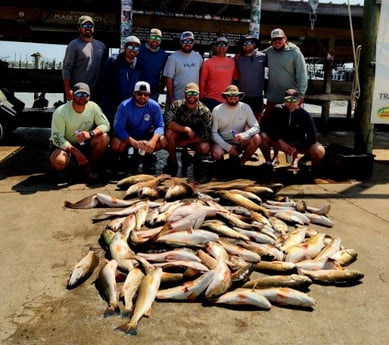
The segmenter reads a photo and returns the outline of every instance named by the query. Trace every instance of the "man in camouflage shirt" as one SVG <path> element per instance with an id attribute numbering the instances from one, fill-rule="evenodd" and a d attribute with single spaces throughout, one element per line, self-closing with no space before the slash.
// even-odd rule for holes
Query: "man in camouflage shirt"
<path id="1" fill-rule="evenodd" d="M 176 151 L 177 146 L 183 148 L 182 157 L 187 156 L 186 149 L 191 147 L 197 154 L 197 156 L 206 155 L 210 153 L 210 143 L 212 123 L 212 116 L 210 110 L 203 104 L 199 100 L 199 86 L 192 82 L 185 85 L 185 99 L 174 101 L 169 109 L 165 114 L 165 136 L 167 140 L 167 150 L 169 155 L 164 172 L 176 177 L 178 170 Z M 182 162 L 184 166 L 186 164 Z"/>

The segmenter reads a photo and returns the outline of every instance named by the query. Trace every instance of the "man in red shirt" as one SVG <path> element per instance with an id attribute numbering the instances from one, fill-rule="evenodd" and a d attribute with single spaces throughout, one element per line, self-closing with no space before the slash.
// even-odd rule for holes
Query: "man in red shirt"
<path id="1" fill-rule="evenodd" d="M 214 55 L 203 63 L 200 76 L 200 98 L 203 104 L 207 106 L 212 111 L 215 106 L 225 101 L 220 94 L 225 91 L 226 87 L 232 83 L 235 67 L 235 63 L 233 59 L 226 56 L 228 49 L 228 40 L 224 37 L 218 37 L 213 45 Z"/>

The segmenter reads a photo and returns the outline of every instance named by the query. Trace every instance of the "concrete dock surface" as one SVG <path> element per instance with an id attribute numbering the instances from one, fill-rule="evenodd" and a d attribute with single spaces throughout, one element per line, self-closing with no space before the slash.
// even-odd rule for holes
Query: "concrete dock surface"
<path id="1" fill-rule="evenodd" d="M 56 185 L 48 177 L 48 130 L 20 128 L 0 149 L 0 209 L 1 235 L 0 250 L 2 262 L 0 269 L 0 343 L 5 345 L 60 344 L 179 344 L 329 344 L 387 344 L 389 337 L 389 267 L 388 263 L 389 239 L 389 132 L 377 130 L 374 135 L 374 162 L 371 178 L 363 181 L 350 179 L 346 180 L 324 179 L 306 183 L 302 180 L 285 186 L 279 193 L 294 199 L 302 199 L 309 205 L 318 207 L 327 202 L 332 206 L 329 216 L 334 223 L 332 229 L 312 224 L 314 229 L 342 239 L 343 246 L 357 250 L 358 259 L 349 267 L 365 273 L 361 283 L 351 286 L 339 286 L 312 284 L 308 293 L 317 301 L 313 311 L 274 306 L 268 311 L 249 309 L 244 310 L 203 305 L 199 303 L 154 302 L 151 316 L 140 320 L 137 336 L 130 336 L 114 329 L 127 321 L 119 316 L 103 318 L 106 303 L 97 293 L 92 277 L 76 289 L 66 290 L 66 283 L 75 263 L 92 247 L 98 246 L 98 240 L 104 227 L 102 223 L 93 224 L 91 218 L 102 210 L 75 210 L 63 208 L 65 200 L 76 201 L 94 193 L 99 192 L 121 197 L 123 192 L 117 190 L 114 181 L 93 185 L 79 183 Z M 332 131 L 320 136 L 320 142 L 340 144 L 352 147 L 353 133 L 349 131 Z"/>

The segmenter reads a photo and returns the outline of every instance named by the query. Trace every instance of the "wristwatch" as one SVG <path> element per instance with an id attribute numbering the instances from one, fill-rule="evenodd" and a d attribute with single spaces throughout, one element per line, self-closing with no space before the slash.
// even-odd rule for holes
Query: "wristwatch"
<path id="1" fill-rule="evenodd" d="M 89 131 L 89 134 L 92 139 L 95 135 L 95 132 L 93 131 Z"/>

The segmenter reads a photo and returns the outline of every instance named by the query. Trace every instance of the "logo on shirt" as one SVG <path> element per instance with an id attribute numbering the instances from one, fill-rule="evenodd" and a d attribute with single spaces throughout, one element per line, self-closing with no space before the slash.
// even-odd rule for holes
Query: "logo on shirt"
<path id="1" fill-rule="evenodd" d="M 151 118 L 150 114 L 145 114 L 144 117 L 144 121 L 150 121 L 151 119 Z"/>
<path id="2" fill-rule="evenodd" d="M 184 67 L 187 68 L 192 68 L 196 67 L 196 63 L 192 62 L 193 63 L 184 63 Z"/>

